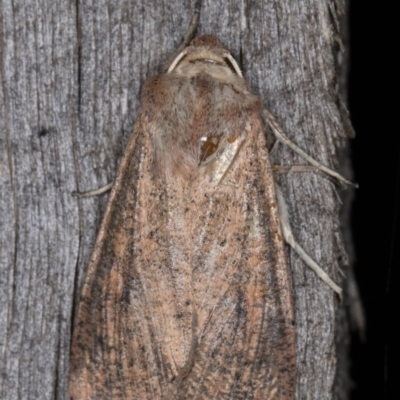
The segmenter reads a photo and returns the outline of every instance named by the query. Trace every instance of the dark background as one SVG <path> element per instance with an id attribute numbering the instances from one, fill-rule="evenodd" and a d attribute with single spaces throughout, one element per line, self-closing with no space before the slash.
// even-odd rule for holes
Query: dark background
<path id="1" fill-rule="evenodd" d="M 352 0 L 350 8 L 350 52 L 349 107 L 354 127 L 357 135 L 352 144 L 353 164 L 356 181 L 360 184 L 353 207 L 352 219 L 357 261 L 355 271 L 366 313 L 367 330 L 365 344 L 354 335 L 351 355 L 354 386 L 352 399 L 400 399 L 398 364 L 400 363 L 397 343 L 400 339 L 398 326 L 399 308 L 400 229 L 399 223 L 400 181 L 399 110 L 399 98 L 398 77 L 400 70 L 395 61 L 400 52 L 398 41 L 398 12 L 387 2 L 358 1 Z"/>

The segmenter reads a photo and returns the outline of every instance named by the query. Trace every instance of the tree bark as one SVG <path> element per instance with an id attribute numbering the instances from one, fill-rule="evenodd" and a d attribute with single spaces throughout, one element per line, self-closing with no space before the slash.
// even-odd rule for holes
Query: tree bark
<path id="1" fill-rule="evenodd" d="M 112 181 L 138 111 L 140 88 L 146 79 L 159 72 L 170 55 L 181 43 L 194 11 L 194 1 L 161 1 L 143 2 L 128 0 L 75 1 L 43 0 L 39 2 L 2 0 L 0 4 L 1 87 L 0 94 L 0 211 L 1 215 L 0 238 L 1 271 L 0 290 L 0 397 L 4 399 L 64 399 L 67 389 L 69 346 L 74 310 L 84 274 L 107 199 L 107 195 L 81 200 L 71 196 L 71 191 L 95 189 Z M 342 54 L 338 44 L 339 27 L 336 20 L 344 11 L 342 0 L 267 0 L 256 1 L 203 1 L 198 32 L 215 34 L 241 65 L 245 77 L 290 137 L 311 156 L 334 169 L 338 169 L 338 152 L 346 143 L 346 120 L 340 100 L 338 62 Z M 288 250 L 294 295 L 297 338 L 297 399 L 347 399 L 349 387 L 345 351 L 339 351 L 348 341 L 346 317 L 334 292 L 324 283 L 292 251 Z M 316 261 L 338 282 L 347 288 L 340 272 L 348 267 L 339 220 L 340 203 L 337 186 L 320 174 L 293 172 L 276 177 L 288 203 L 293 231 L 297 240 Z M 271 162 L 282 165 L 297 165 L 306 163 L 288 148 L 280 145 Z"/>

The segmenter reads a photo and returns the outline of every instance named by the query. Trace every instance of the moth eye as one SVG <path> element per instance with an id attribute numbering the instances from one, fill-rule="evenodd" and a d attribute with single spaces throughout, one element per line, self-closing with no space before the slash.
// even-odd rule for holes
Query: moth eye
<path id="1" fill-rule="evenodd" d="M 200 163 L 207 159 L 210 156 L 217 150 L 218 146 L 218 140 L 217 138 L 207 137 L 202 137 L 200 140 Z"/>

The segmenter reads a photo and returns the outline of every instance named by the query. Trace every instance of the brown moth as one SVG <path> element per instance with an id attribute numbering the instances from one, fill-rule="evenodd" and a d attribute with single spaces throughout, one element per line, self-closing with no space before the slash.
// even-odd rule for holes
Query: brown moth
<path id="1" fill-rule="evenodd" d="M 206 34 L 196 38 L 173 63 L 167 73 L 150 78 L 143 87 L 140 112 L 119 169 L 84 282 L 72 340 L 69 399 L 294 399 L 296 378 L 296 355 L 294 317 L 290 281 L 272 172 L 262 123 L 260 99 L 251 92 L 236 63 L 217 38 Z"/>

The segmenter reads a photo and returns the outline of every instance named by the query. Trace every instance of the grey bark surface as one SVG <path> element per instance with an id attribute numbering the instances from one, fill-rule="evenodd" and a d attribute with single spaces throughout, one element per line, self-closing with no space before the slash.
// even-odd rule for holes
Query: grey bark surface
<path id="1" fill-rule="evenodd" d="M 112 181 L 138 111 L 140 88 L 147 78 L 159 72 L 170 55 L 182 42 L 194 10 L 194 1 L 79 0 L 75 2 L 56 0 L 0 0 L 0 114 L 0 399 L 64 399 L 67 389 L 69 346 L 73 315 L 83 277 L 107 200 L 107 195 L 78 200 L 70 192 L 95 189 Z M 202 6 L 198 33 L 211 33 L 217 36 L 238 61 L 253 90 L 261 96 L 263 103 L 275 116 L 289 137 L 316 159 L 338 170 L 338 152 L 346 143 L 346 122 L 340 110 L 338 60 L 341 54 L 336 38 L 340 27 L 334 22 L 343 11 L 343 3 L 324 0 L 204 1 Z M 297 399 L 347 399 L 349 386 L 345 351 L 337 351 L 348 342 L 347 322 L 336 296 L 293 252 L 288 250 L 296 312 L 298 384 Z M 338 188 L 329 180 L 316 173 L 293 173 L 277 176 L 288 204 L 293 232 L 297 240 L 315 260 L 346 288 L 341 271 L 346 271 L 348 262 L 340 229 Z M 281 165 L 305 164 L 304 160 L 280 144 L 272 162 Z"/>

